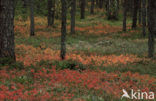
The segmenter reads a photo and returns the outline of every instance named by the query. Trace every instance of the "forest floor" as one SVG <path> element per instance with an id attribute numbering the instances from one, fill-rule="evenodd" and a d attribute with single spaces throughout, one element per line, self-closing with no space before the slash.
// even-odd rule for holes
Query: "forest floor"
<path id="1" fill-rule="evenodd" d="M 60 21 L 56 21 L 54 27 L 47 27 L 46 18 L 42 17 L 35 17 L 35 34 L 37 34 L 33 37 L 29 37 L 29 20 L 24 21 L 19 18 L 15 20 L 15 41 L 16 47 L 15 47 L 17 63 L 10 65 L 5 64 L 1 64 L 0 69 L 0 101 L 6 100 L 31 101 L 117 101 L 121 100 L 122 92 L 123 88 L 129 92 L 133 89 L 136 91 L 139 90 L 148 92 L 153 91 L 156 95 L 156 59 L 151 59 L 147 58 L 147 54 L 148 48 L 147 41 L 148 43 L 147 37 L 143 38 L 141 35 L 141 25 L 135 30 L 131 30 L 130 26 L 132 21 L 128 20 L 128 32 L 122 32 L 122 21 L 108 21 L 105 17 L 101 17 L 101 15 L 95 15 L 93 16 L 89 16 L 84 20 L 79 19 L 76 23 L 76 34 L 69 33 L 70 31 L 70 20 L 68 20 L 68 25 L 67 27 L 68 31 L 66 43 L 67 47 L 67 52 L 66 59 L 62 61 L 59 54 L 60 52 L 60 27 L 61 29 Z M 9 64 L 8 60 L 4 61 L 4 62 Z M 130 99 L 125 99 L 121 101 L 126 101 Z"/>

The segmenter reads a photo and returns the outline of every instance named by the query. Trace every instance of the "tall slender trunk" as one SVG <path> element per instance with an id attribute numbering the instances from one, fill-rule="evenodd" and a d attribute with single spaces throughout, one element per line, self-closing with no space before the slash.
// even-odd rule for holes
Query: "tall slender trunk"
<path id="1" fill-rule="evenodd" d="M 153 35 L 156 35 L 156 12 L 155 14 L 156 10 L 156 0 L 148 0 L 148 23 L 149 29 L 148 44 L 149 50 L 148 51 L 148 55 L 150 58 L 154 56 L 154 38 L 155 36 Z"/>
<path id="2" fill-rule="evenodd" d="M 63 61 L 65 59 L 66 49 L 66 43 L 65 45 L 66 37 L 66 23 L 67 17 L 66 19 L 67 15 L 67 4 L 66 0 L 61 0 L 62 10 L 62 21 L 61 34 L 61 54 L 60 55 Z"/>
<path id="3" fill-rule="evenodd" d="M 95 1 L 93 0 L 91 0 L 91 4 L 90 13 L 93 14 L 94 14 L 94 5 Z"/>
<path id="4" fill-rule="evenodd" d="M 55 0 L 52 0 L 52 25 L 54 25 L 55 19 Z"/>
<path id="5" fill-rule="evenodd" d="M 1 22 L 0 27 L 0 58 L 9 58 L 13 60 L 13 61 L 17 60 L 15 58 L 14 46 L 15 48 L 14 41 L 14 0 L 0 0 L 0 24 Z"/>
<path id="6" fill-rule="evenodd" d="M 132 29 L 135 29 L 137 26 L 137 21 L 138 9 L 139 1 L 137 0 L 133 0 L 134 7 L 133 10 L 133 16 Z"/>
<path id="7" fill-rule="evenodd" d="M 85 7 L 86 3 L 85 5 L 86 1 L 85 0 L 81 0 L 81 19 L 85 19 Z"/>
<path id="8" fill-rule="evenodd" d="M 29 2 L 30 6 L 30 36 L 34 36 L 35 34 L 35 30 L 34 25 L 35 27 L 34 22 L 34 0 L 30 0 Z"/>
<path id="9" fill-rule="evenodd" d="M 102 9 L 103 5 L 103 0 L 99 0 L 99 8 Z"/>
<path id="10" fill-rule="evenodd" d="M 146 34 L 146 0 L 142 0 L 142 34 L 145 38 Z"/>
<path id="11" fill-rule="evenodd" d="M 120 0 L 117 0 L 117 7 L 119 11 L 120 5 Z"/>
<path id="12" fill-rule="evenodd" d="M 52 26 L 54 24 L 55 10 L 55 0 L 48 0 L 48 17 L 47 15 L 48 22 L 48 26 Z"/>
<path id="13" fill-rule="evenodd" d="M 138 6 L 139 10 L 139 15 L 138 20 L 139 18 L 139 24 L 141 24 L 142 18 L 142 0 L 139 0 L 139 8 Z"/>
<path id="14" fill-rule="evenodd" d="M 22 0 L 23 2 L 23 7 L 27 7 L 27 0 Z"/>
<path id="15" fill-rule="evenodd" d="M 96 5 L 98 8 L 99 2 L 99 0 L 96 0 Z"/>
<path id="16" fill-rule="evenodd" d="M 48 17 L 47 15 L 48 22 L 48 26 L 52 26 L 52 0 L 48 0 L 47 4 L 48 2 L 47 6 L 48 4 L 47 8 L 48 6 Z"/>
<path id="17" fill-rule="evenodd" d="M 22 0 L 23 8 L 21 9 L 22 13 L 22 18 L 25 22 L 27 19 L 27 0 Z M 18 2 L 18 1 L 17 0 L 17 2 Z"/>
<path id="18" fill-rule="evenodd" d="M 127 0 L 124 0 L 123 7 L 124 11 L 123 9 L 124 13 L 123 11 L 123 31 L 124 31 L 128 30 L 126 28 L 127 24 L 126 26 L 127 22 L 126 24 L 127 18 Z"/>
<path id="19" fill-rule="evenodd" d="M 109 0 L 105 0 L 105 6 L 107 13 L 109 9 Z"/>
<path id="20" fill-rule="evenodd" d="M 72 5 L 71 10 L 71 34 L 75 34 L 75 23 L 76 9 L 76 0 L 73 0 L 72 4 L 71 7 Z"/>

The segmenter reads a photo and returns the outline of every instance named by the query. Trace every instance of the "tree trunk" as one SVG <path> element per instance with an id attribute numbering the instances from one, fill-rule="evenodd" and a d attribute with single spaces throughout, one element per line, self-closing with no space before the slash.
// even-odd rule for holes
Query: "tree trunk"
<path id="1" fill-rule="evenodd" d="M 133 6 L 134 4 L 133 12 L 133 16 L 132 29 L 135 29 L 137 26 L 137 21 L 138 9 L 139 1 L 137 0 L 133 0 Z"/>
<path id="2" fill-rule="evenodd" d="M 146 0 L 142 0 L 142 34 L 145 38 L 146 34 Z"/>
<path id="3" fill-rule="evenodd" d="M 148 0 L 148 23 L 149 29 L 148 44 L 149 50 L 148 51 L 148 55 L 150 58 L 154 56 L 154 35 L 156 35 L 156 12 L 155 14 L 156 10 L 156 0 Z"/>
<path id="4" fill-rule="evenodd" d="M 85 19 L 85 3 L 86 1 L 85 0 L 81 0 L 81 19 Z"/>
<path id="5" fill-rule="evenodd" d="M 91 6 L 90 13 L 93 14 L 94 14 L 94 5 L 95 1 L 93 0 L 91 0 Z"/>
<path id="6" fill-rule="evenodd" d="M 23 2 L 23 7 L 26 8 L 27 6 L 27 0 L 22 0 Z"/>
<path id="7" fill-rule="evenodd" d="M 0 58 L 9 58 L 13 60 L 14 61 L 15 61 L 15 57 L 14 46 L 15 48 L 14 41 L 14 0 L 0 0 L 0 24 L 1 22 L 0 27 Z"/>
<path id="8" fill-rule="evenodd" d="M 67 4 L 66 0 L 61 0 L 62 6 L 62 21 L 61 34 L 61 54 L 60 54 L 63 61 L 65 59 L 66 49 L 66 43 L 65 45 L 66 37 L 66 21 L 67 17 L 66 19 L 67 15 L 67 6 L 66 2 Z"/>
<path id="9" fill-rule="evenodd" d="M 126 26 L 127 22 L 126 24 L 127 18 L 127 0 L 124 0 L 123 7 L 124 11 L 123 9 L 124 13 L 123 11 L 123 31 L 124 31 L 128 30 L 126 28 L 127 24 Z"/>
<path id="10" fill-rule="evenodd" d="M 71 9 L 71 34 L 75 34 L 75 23 L 76 9 L 76 0 L 73 0 L 72 4 L 70 5 L 72 6 Z"/>
<path id="11" fill-rule="evenodd" d="M 54 25 L 55 17 L 55 0 L 52 0 L 52 25 Z"/>
<path id="12" fill-rule="evenodd" d="M 22 10 L 21 8 L 22 14 L 22 18 L 25 22 L 27 19 L 27 0 L 22 0 L 23 6 Z"/>
<path id="13" fill-rule="evenodd" d="M 99 8 L 102 9 L 103 5 L 103 0 L 99 0 Z"/>
<path id="14" fill-rule="evenodd" d="M 120 5 L 120 0 L 117 0 L 117 7 L 119 11 Z"/>
<path id="15" fill-rule="evenodd" d="M 34 36 L 35 34 L 34 21 L 34 0 L 30 0 L 29 4 L 30 2 L 30 36 Z"/>
<path id="16" fill-rule="evenodd" d="M 52 26 L 52 0 L 48 0 L 47 4 L 48 2 L 48 15 L 47 20 L 48 18 L 48 26 Z"/>
<path id="17" fill-rule="evenodd" d="M 138 6 L 139 10 L 139 24 L 141 24 L 142 18 L 142 5 L 141 7 L 142 3 L 142 0 L 139 0 L 139 8 Z"/>
<path id="18" fill-rule="evenodd" d="M 98 8 L 99 2 L 99 0 L 96 0 L 96 5 Z"/>
<path id="19" fill-rule="evenodd" d="M 109 0 L 105 0 L 105 6 L 107 13 L 109 9 Z"/>
<path id="20" fill-rule="evenodd" d="M 48 0 L 48 18 L 47 16 L 48 22 L 48 26 L 52 26 L 54 23 L 55 9 L 55 1 L 53 0 Z"/>

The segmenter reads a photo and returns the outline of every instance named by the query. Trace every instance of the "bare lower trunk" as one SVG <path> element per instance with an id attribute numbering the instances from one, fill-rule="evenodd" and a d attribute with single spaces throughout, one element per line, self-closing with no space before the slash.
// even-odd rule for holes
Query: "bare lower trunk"
<path id="1" fill-rule="evenodd" d="M 142 0 L 142 34 L 145 38 L 146 34 L 146 0 Z"/>
<path id="2" fill-rule="evenodd" d="M 85 19 L 85 3 L 86 1 L 85 0 L 81 0 L 81 19 Z"/>
<path id="3" fill-rule="evenodd" d="M 14 60 L 15 60 L 14 44 L 14 0 L 0 0 L 0 58 L 10 58 Z"/>
<path id="4" fill-rule="evenodd" d="M 149 30 L 149 34 L 148 39 L 149 37 L 148 42 L 149 50 L 148 51 L 148 55 L 150 58 L 154 56 L 154 37 L 156 34 L 156 12 L 155 14 L 156 10 L 156 0 L 148 0 L 148 22 Z"/>
<path id="5" fill-rule="evenodd" d="M 48 26 L 52 26 L 54 23 L 55 9 L 55 0 L 48 0 L 48 18 L 47 16 L 48 22 Z"/>
<path id="6" fill-rule="evenodd" d="M 94 5 L 95 1 L 93 0 L 91 0 L 91 6 L 90 13 L 93 14 L 94 14 Z"/>
<path id="7" fill-rule="evenodd" d="M 61 54 L 60 54 L 63 61 L 65 59 L 66 49 L 66 43 L 65 45 L 66 37 L 66 21 L 67 17 L 66 19 L 67 15 L 67 7 L 66 0 L 61 0 L 62 6 L 62 21 L 61 34 Z"/>
<path id="8" fill-rule="evenodd" d="M 137 21 L 138 11 L 138 7 L 139 1 L 137 0 L 133 0 L 134 7 L 133 10 L 133 16 L 132 29 L 135 29 L 137 26 Z"/>
<path id="9" fill-rule="evenodd" d="M 138 22 L 139 20 L 139 24 L 141 24 L 142 18 L 142 8 L 141 3 L 142 5 L 142 0 L 139 0 L 139 7 L 138 5 L 139 10 L 137 11 L 139 11 L 139 15 L 138 20 L 139 18 Z"/>
<path id="10" fill-rule="evenodd" d="M 102 9 L 103 5 L 103 0 L 99 0 L 99 8 Z"/>
<path id="11" fill-rule="evenodd" d="M 34 36 L 35 35 L 34 22 L 34 0 L 31 0 L 29 1 L 30 5 L 30 36 Z"/>
<path id="12" fill-rule="evenodd" d="M 99 0 L 96 0 L 96 5 L 98 8 L 99 2 Z"/>
<path id="13" fill-rule="evenodd" d="M 72 4 L 71 13 L 71 34 L 75 34 L 75 22 L 76 10 L 76 0 L 73 0 Z"/>
<path id="14" fill-rule="evenodd" d="M 128 30 L 126 28 L 127 24 L 126 26 L 127 16 L 127 0 L 124 0 L 123 7 L 124 11 L 123 9 L 124 13 L 123 11 L 123 31 L 124 31 Z"/>

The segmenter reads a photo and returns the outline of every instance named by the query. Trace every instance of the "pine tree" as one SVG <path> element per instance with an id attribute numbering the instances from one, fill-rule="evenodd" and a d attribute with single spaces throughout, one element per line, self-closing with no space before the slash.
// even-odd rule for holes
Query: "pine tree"
<path id="1" fill-rule="evenodd" d="M 156 34 L 156 12 L 155 14 L 156 10 L 156 0 L 148 0 L 148 23 L 149 31 L 148 42 L 149 50 L 148 51 L 148 55 L 150 58 L 154 56 L 154 38 Z"/>
<path id="2" fill-rule="evenodd" d="M 9 58 L 15 61 L 15 57 L 14 46 L 15 48 L 14 41 L 14 0 L 0 0 L 0 58 Z"/>
<path id="3" fill-rule="evenodd" d="M 76 9 L 76 0 L 72 0 L 71 7 L 71 34 L 75 34 L 75 23 Z"/>
<path id="4" fill-rule="evenodd" d="M 65 59 L 66 49 L 66 43 L 65 45 L 66 37 L 66 26 L 67 20 L 66 22 L 67 18 L 67 1 L 65 0 L 61 0 L 62 10 L 62 21 L 61 34 L 61 54 L 60 55 L 63 61 Z"/>

